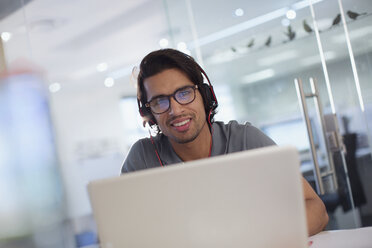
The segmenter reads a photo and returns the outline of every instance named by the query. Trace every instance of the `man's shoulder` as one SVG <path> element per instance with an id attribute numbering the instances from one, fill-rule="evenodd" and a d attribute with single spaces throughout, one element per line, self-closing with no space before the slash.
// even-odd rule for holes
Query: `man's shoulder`
<path id="1" fill-rule="evenodd" d="M 133 143 L 130 148 L 123 165 L 122 168 L 121 172 L 123 173 L 133 171 L 144 169 L 146 168 L 146 160 L 145 158 L 146 154 L 149 154 L 149 149 L 151 146 L 151 140 L 148 138 L 142 138 Z"/>
<path id="2" fill-rule="evenodd" d="M 225 132 L 236 132 L 243 131 L 249 129 L 254 131 L 259 130 L 253 126 L 250 122 L 246 122 L 243 124 L 242 124 L 235 120 L 231 120 L 227 123 L 225 123 L 221 121 L 215 121 L 213 125 Z"/>
<path id="3" fill-rule="evenodd" d="M 143 153 L 147 153 L 149 150 L 153 151 L 155 146 L 157 150 L 164 146 L 167 141 L 164 135 L 163 134 L 159 134 L 155 136 L 151 136 L 150 138 L 142 138 L 138 140 L 131 146 L 128 156 L 131 154 L 142 155 L 147 155 Z"/>
<path id="4" fill-rule="evenodd" d="M 164 143 L 164 135 L 159 134 L 155 136 L 150 138 L 142 138 L 136 141 L 131 147 L 124 162 L 122 169 L 122 173 L 139 170 L 148 168 L 156 166 L 158 164 L 158 160 L 156 156 L 156 151 L 162 147 L 162 143 Z"/>
<path id="5" fill-rule="evenodd" d="M 224 136 L 229 143 L 234 146 L 243 146 L 242 150 L 243 149 L 249 149 L 261 147 L 265 146 L 274 145 L 275 143 L 266 135 L 260 130 L 254 126 L 249 122 L 245 122 L 243 125 L 235 120 L 231 120 L 226 124 L 222 122 L 215 122 L 215 128 L 221 132 L 220 136 Z"/>
<path id="6" fill-rule="evenodd" d="M 128 155 L 135 154 L 136 154 L 147 147 L 151 142 L 149 138 L 141 138 L 132 144 L 129 150 L 129 151 Z"/>

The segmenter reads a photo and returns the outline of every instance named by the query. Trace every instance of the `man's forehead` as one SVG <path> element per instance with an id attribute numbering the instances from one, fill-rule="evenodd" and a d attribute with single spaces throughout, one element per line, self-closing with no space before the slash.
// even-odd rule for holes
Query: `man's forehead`
<path id="1" fill-rule="evenodd" d="M 168 95 L 174 93 L 178 89 L 190 85 L 194 85 L 185 74 L 180 71 L 176 69 L 169 69 L 154 75 L 144 80 L 144 88 L 146 92 L 147 98 L 149 99 L 158 95 Z"/>

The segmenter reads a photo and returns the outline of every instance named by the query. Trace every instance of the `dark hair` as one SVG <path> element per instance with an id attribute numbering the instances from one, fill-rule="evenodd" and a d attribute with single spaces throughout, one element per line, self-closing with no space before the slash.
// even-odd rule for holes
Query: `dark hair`
<path id="1" fill-rule="evenodd" d="M 177 50 L 173 49 L 161 49 L 152 52 L 143 58 L 140 64 L 140 69 L 137 80 L 137 97 L 141 105 L 140 108 L 141 115 L 149 122 L 150 126 L 157 125 L 156 121 L 150 109 L 145 107 L 147 100 L 146 91 L 144 87 L 144 81 L 148 78 L 168 69 L 178 69 L 186 75 L 190 81 L 197 85 L 203 86 L 198 88 L 202 96 L 207 119 L 210 118 L 210 122 L 213 123 L 213 118 L 216 112 L 217 102 L 212 108 L 210 93 L 206 92 L 207 85 L 203 85 L 203 77 L 202 72 L 207 78 L 207 76 L 203 70 L 192 57 Z"/>

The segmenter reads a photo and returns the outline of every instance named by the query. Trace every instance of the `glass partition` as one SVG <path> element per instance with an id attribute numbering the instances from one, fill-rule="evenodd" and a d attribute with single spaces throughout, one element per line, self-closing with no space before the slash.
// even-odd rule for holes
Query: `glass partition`
<path id="1" fill-rule="evenodd" d="M 261 128 L 279 144 L 292 144 L 299 149 L 302 160 L 301 169 L 306 179 L 317 189 L 316 176 L 313 169 L 313 158 L 310 151 L 309 138 L 306 133 L 306 124 L 303 118 L 294 81 L 295 77 L 302 80 L 304 92 L 311 96 L 311 81 L 315 82 L 319 90 L 318 102 L 324 115 L 319 120 L 318 107 L 310 96 L 306 98 L 316 154 L 320 169 L 319 174 L 325 189 L 321 197 L 325 202 L 331 219 L 328 229 L 349 228 L 368 224 L 369 214 L 364 214 L 358 207 L 369 206 L 357 202 L 360 195 L 370 183 L 364 179 L 355 184 L 355 176 L 363 172 L 369 165 L 360 168 L 358 172 L 350 170 L 350 156 L 354 151 L 349 147 L 348 132 L 358 133 L 358 147 L 355 152 L 365 164 L 370 164 L 362 155 L 370 156 L 368 137 L 368 110 L 363 112 L 360 107 L 360 95 L 355 82 L 354 70 L 350 63 L 350 53 L 347 43 L 338 1 L 262 1 L 253 8 L 249 2 L 243 1 L 202 1 L 184 0 L 186 1 L 167 1 L 172 36 L 176 43 L 183 41 L 189 52 L 203 64 L 214 85 L 228 87 L 232 95 L 235 118 L 242 122 L 249 121 Z M 352 35 L 351 44 L 361 42 L 353 53 L 365 79 L 365 84 L 361 83 L 362 95 L 365 103 L 370 101 L 367 83 L 370 72 L 368 56 L 370 48 L 369 42 L 368 21 L 371 5 L 369 1 L 344 1 L 346 21 L 351 30 L 356 29 Z M 331 144 L 335 140 L 341 144 L 336 151 Z M 302 134 L 296 136 L 296 130 Z M 220 109 L 226 107 L 220 104 Z"/>
<path id="2" fill-rule="evenodd" d="M 372 5 L 370 1 L 355 1 L 344 0 L 340 1 L 326 1 L 315 6 L 316 21 L 321 24 L 331 19 L 332 24 L 323 28 L 320 37 L 324 53 L 336 54 L 335 58 L 327 63 L 327 68 L 340 130 L 344 144 L 347 176 L 340 175 L 340 177 L 348 178 L 351 188 L 351 192 L 354 199 L 352 203 L 356 208 L 357 215 L 361 226 L 371 225 L 371 211 L 372 193 L 368 177 L 372 176 L 371 165 L 371 142 L 370 119 L 371 112 L 370 103 L 372 99 L 369 93 L 371 89 L 370 85 L 371 67 L 370 61 L 372 49 L 370 45 L 371 36 L 370 27 Z M 343 202 L 341 211 L 335 211 L 336 215 L 344 214 L 346 219 L 352 204 Z"/>

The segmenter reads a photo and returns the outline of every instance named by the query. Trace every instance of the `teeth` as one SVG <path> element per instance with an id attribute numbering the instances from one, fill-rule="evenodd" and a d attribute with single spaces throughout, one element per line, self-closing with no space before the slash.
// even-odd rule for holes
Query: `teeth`
<path id="1" fill-rule="evenodd" d="M 190 120 L 189 119 L 178 123 L 174 123 L 173 126 L 179 127 L 180 126 L 187 124 Z"/>

